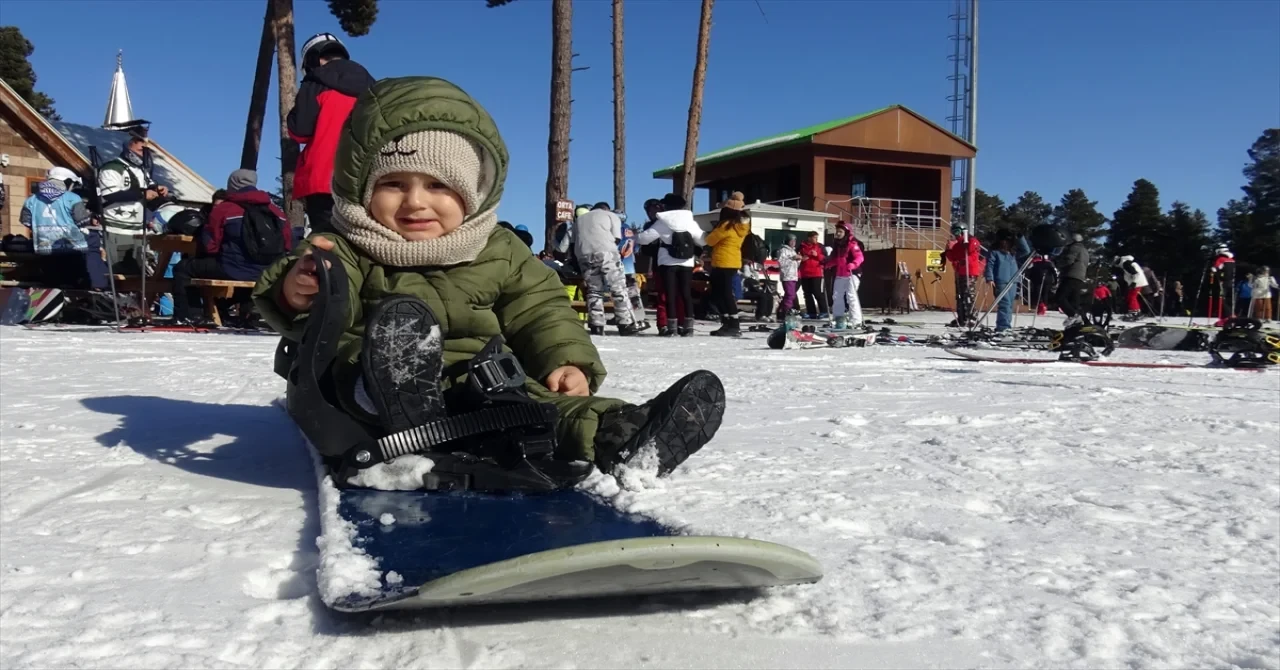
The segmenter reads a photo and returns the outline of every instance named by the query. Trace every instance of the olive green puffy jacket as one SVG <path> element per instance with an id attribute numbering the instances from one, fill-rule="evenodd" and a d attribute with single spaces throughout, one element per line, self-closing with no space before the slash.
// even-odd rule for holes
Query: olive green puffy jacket
<path id="1" fill-rule="evenodd" d="M 474 262 L 447 267 L 403 268 L 380 266 L 339 235 L 321 235 L 334 242 L 334 252 L 346 271 L 352 299 L 333 374 L 342 407 L 357 418 L 371 419 L 356 406 L 351 391 L 358 376 L 365 316 L 376 303 L 389 296 L 410 295 L 424 300 L 439 320 L 444 341 L 445 367 L 471 359 L 497 334 L 505 337 L 504 350 L 514 352 L 529 378 L 526 388 L 534 398 L 557 405 L 561 419 L 557 430 L 562 455 L 577 458 L 593 458 L 592 442 L 600 413 L 625 403 L 610 398 L 565 396 L 548 391 L 541 383 L 556 368 L 570 364 L 583 370 L 594 394 L 606 376 L 605 367 L 570 303 L 559 277 L 536 257 L 511 231 L 497 227 Z M 455 85 L 428 76 L 381 80 L 360 97 L 344 129 L 335 161 L 333 196 L 358 202 L 368 179 L 373 152 L 404 134 L 430 128 L 450 130 L 466 135 L 486 151 L 498 171 L 496 186 L 479 208 L 481 212 L 499 199 L 507 167 L 507 152 L 490 116 Z M 299 341 L 307 314 L 291 314 L 278 299 L 283 280 L 298 256 L 310 249 L 310 240 L 263 272 L 254 290 L 254 302 L 265 321 L 285 338 Z M 446 386 L 463 381 L 457 378 L 446 380 Z"/>

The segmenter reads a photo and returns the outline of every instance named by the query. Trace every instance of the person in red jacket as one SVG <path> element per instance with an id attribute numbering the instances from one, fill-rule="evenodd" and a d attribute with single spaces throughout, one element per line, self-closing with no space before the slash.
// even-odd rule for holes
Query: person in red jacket
<path id="1" fill-rule="evenodd" d="M 957 319 L 948 325 L 962 327 L 972 325 L 976 316 L 974 312 L 974 294 L 976 278 L 983 275 L 985 264 L 980 255 L 981 246 L 977 238 L 968 234 L 967 228 L 957 222 L 950 227 L 954 238 L 947 243 L 942 258 L 942 266 L 938 271 L 943 271 L 949 261 L 955 268 L 956 306 Z"/>
<path id="2" fill-rule="evenodd" d="M 253 209 L 265 215 L 274 225 L 275 236 L 268 243 L 274 242 L 280 250 L 278 254 L 283 255 L 292 250 L 293 237 L 284 213 L 272 202 L 269 193 L 258 189 L 256 171 L 239 169 L 232 172 L 228 179 L 225 198 L 213 207 L 206 222 L 197 233 L 197 252 L 195 257 L 184 258 L 174 266 L 172 289 L 175 322 L 197 324 L 201 320 L 190 308 L 191 302 L 199 302 L 199 293 L 190 290 L 191 279 L 198 278 L 244 281 L 256 281 L 268 264 L 254 259 L 244 240 L 247 210 Z"/>
<path id="3" fill-rule="evenodd" d="M 287 129 L 292 139 L 305 146 L 297 162 L 292 193 L 293 200 L 302 200 L 312 234 L 334 232 L 330 224 L 333 201 L 330 188 L 336 151 L 341 130 L 358 96 L 374 84 L 374 79 L 363 66 L 351 60 L 345 46 L 330 33 L 321 33 L 307 40 L 302 47 L 302 63 L 305 74 L 296 96 L 294 106 L 287 116 Z"/>
<path id="4" fill-rule="evenodd" d="M 819 239 L 819 232 L 810 232 L 806 240 L 800 247 L 800 254 L 799 275 L 801 287 L 805 294 L 806 312 L 806 318 L 813 319 L 819 318 L 823 319 L 828 318 L 828 306 L 823 294 L 824 270 L 824 265 L 826 258 L 825 250 Z"/>

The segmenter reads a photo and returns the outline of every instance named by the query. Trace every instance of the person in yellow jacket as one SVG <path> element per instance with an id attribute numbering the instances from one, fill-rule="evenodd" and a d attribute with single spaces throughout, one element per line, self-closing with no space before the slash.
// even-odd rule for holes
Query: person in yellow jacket
<path id="1" fill-rule="evenodd" d="M 748 213 L 744 211 L 744 200 L 741 192 L 734 192 L 721 210 L 719 221 L 716 226 L 706 237 L 706 244 L 712 247 L 710 276 L 712 304 L 716 306 L 721 316 L 721 328 L 710 333 L 714 336 L 741 337 L 736 297 L 733 288 L 734 278 L 742 266 L 741 246 L 751 231 Z"/>

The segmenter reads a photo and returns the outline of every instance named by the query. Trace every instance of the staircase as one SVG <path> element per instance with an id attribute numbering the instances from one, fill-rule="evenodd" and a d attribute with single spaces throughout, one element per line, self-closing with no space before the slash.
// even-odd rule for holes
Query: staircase
<path id="1" fill-rule="evenodd" d="M 843 220 L 852 222 L 856 236 L 865 242 L 865 247 L 869 250 L 896 248 L 937 249 L 944 248 L 948 233 L 948 222 L 940 217 L 936 203 L 928 201 L 868 198 L 860 197 L 840 202 L 826 201 L 826 211 L 839 216 Z"/>

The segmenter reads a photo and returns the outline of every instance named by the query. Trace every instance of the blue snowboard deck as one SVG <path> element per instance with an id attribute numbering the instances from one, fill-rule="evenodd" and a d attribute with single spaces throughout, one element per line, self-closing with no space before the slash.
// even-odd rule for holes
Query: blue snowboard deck
<path id="1" fill-rule="evenodd" d="M 806 553 L 784 546 L 751 539 L 685 535 L 649 517 L 626 513 L 579 489 L 534 495 L 346 489 L 339 492 L 338 515 L 356 527 L 354 545 L 376 560 L 382 574 L 398 573 L 399 579 L 375 594 L 353 594 L 325 604 L 337 610 L 353 612 L 380 609 L 403 609 L 718 589 L 739 589 L 814 582 L 821 578 L 821 567 Z M 389 513 L 395 520 L 384 525 L 382 516 Z"/>

